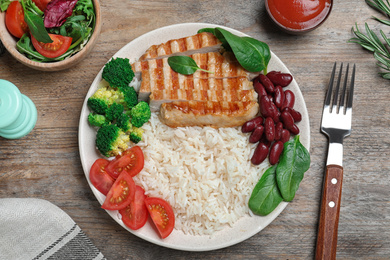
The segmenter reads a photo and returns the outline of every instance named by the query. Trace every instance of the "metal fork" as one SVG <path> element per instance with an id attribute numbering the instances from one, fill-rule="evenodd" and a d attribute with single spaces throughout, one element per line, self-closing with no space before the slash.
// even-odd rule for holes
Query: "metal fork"
<path id="1" fill-rule="evenodd" d="M 326 166 L 326 171 L 323 185 L 321 206 L 317 238 L 316 252 L 315 259 L 335 259 L 337 247 L 337 236 L 340 208 L 343 173 L 342 161 L 343 159 L 343 139 L 351 134 L 352 110 L 352 106 L 356 66 L 354 64 L 351 77 L 349 84 L 349 89 L 347 86 L 348 82 L 349 64 L 347 66 L 342 89 L 340 89 L 341 77 L 342 79 L 343 64 L 341 64 L 335 90 L 333 88 L 336 69 L 336 63 L 334 64 L 324 105 L 321 126 L 321 131 L 328 136 L 329 142 L 328 154 Z M 340 90 L 341 92 L 341 96 L 339 97 Z"/>

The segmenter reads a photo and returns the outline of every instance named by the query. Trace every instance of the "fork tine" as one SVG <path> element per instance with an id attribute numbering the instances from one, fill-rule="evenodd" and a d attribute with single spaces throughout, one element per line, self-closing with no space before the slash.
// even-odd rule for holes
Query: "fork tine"
<path id="1" fill-rule="evenodd" d="M 344 112 L 344 102 L 346 93 L 347 85 L 349 70 L 349 64 L 347 64 L 347 66 L 345 76 L 342 92 L 341 99 L 340 97 L 340 101 L 339 112 L 340 110 Z"/>
<path id="2" fill-rule="evenodd" d="M 354 89 L 355 73 L 356 66 L 354 63 L 352 74 L 350 85 L 350 89 L 347 103 L 347 109 L 351 109 L 352 108 L 353 96 Z"/>
<path id="3" fill-rule="evenodd" d="M 338 77 L 337 82 L 337 83 L 333 99 L 333 103 L 332 110 L 330 111 L 334 111 L 339 112 L 335 109 L 337 109 L 337 104 L 339 91 L 341 78 L 342 74 L 343 67 L 343 63 L 341 63 L 341 64 Z"/>
<path id="4" fill-rule="evenodd" d="M 329 106 L 330 104 L 331 98 L 333 87 L 334 78 L 335 76 L 336 63 L 335 61 L 331 75 L 331 78 L 330 79 L 328 88 L 325 101 L 325 105 Z"/>

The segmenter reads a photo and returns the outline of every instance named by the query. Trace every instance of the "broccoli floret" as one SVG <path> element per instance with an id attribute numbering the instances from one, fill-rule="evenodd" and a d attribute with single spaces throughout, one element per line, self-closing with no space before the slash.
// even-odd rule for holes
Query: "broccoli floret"
<path id="1" fill-rule="evenodd" d="M 118 91 L 108 87 L 103 87 L 101 88 L 100 88 L 88 99 L 87 104 L 92 111 L 99 114 L 103 114 L 104 115 L 107 111 L 108 107 L 112 105 L 115 101 L 119 99 Z"/>
<path id="2" fill-rule="evenodd" d="M 114 125 L 105 125 L 100 128 L 97 133 L 96 138 L 96 146 L 103 155 L 107 157 L 115 156 L 126 150 L 128 148 L 129 136 L 122 131 L 118 126 Z"/>
<path id="3" fill-rule="evenodd" d="M 143 101 L 140 101 L 136 106 L 132 108 L 130 112 L 131 120 L 131 124 L 136 127 L 140 127 L 150 119 L 151 115 L 151 111 L 149 106 L 147 102 Z"/>
<path id="4" fill-rule="evenodd" d="M 132 128 L 132 126 L 130 122 L 130 117 L 126 114 L 122 114 L 116 121 L 116 125 L 120 128 L 125 132 L 130 132 L 130 131 Z"/>
<path id="5" fill-rule="evenodd" d="M 92 113 L 91 112 L 88 116 L 88 122 L 93 126 L 101 127 L 102 126 L 108 123 L 105 116 L 103 115 Z"/>
<path id="6" fill-rule="evenodd" d="M 117 119 L 123 114 L 124 110 L 124 109 L 123 105 L 117 103 L 113 103 L 107 110 L 106 115 L 107 120 L 111 121 L 111 122 Z"/>
<path id="7" fill-rule="evenodd" d="M 134 76 L 134 73 L 130 64 L 129 59 L 125 58 L 121 58 L 117 57 L 119 58 L 113 58 L 104 66 L 102 74 L 102 78 L 106 80 L 110 85 L 111 87 L 115 88 L 128 87 Z"/>
<path id="8" fill-rule="evenodd" d="M 138 95 L 134 88 L 135 87 L 131 87 L 127 86 L 128 87 L 123 87 L 119 88 L 119 90 L 123 96 L 122 97 L 120 101 L 120 103 L 124 105 L 125 108 L 130 109 L 134 107 L 138 102 Z"/>
<path id="9" fill-rule="evenodd" d="M 142 136 L 144 131 L 143 130 L 143 129 L 135 127 L 133 127 L 130 133 L 130 141 L 131 141 L 136 144 L 142 140 Z"/>

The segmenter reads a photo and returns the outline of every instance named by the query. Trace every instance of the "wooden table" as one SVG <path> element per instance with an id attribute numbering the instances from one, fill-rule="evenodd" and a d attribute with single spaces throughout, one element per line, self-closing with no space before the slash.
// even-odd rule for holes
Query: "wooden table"
<path id="1" fill-rule="evenodd" d="M 332 66 L 335 61 L 355 63 L 357 67 L 356 89 L 354 103 L 352 135 L 344 141 L 344 177 L 337 253 L 338 259 L 388 259 L 390 255 L 390 209 L 389 205 L 390 137 L 388 128 L 390 124 L 390 82 L 380 77 L 372 54 L 347 41 L 352 36 L 351 29 L 356 22 L 362 30 L 366 21 L 376 31 L 381 28 L 388 34 L 388 27 L 380 25 L 369 17 L 379 15 L 362 1 L 351 0 L 335 1 L 331 16 L 320 28 L 306 35 L 294 36 L 283 33 L 274 26 L 265 12 L 264 1 L 237 1 L 231 0 L 199 1 L 148 1 L 106 0 L 101 2 L 103 25 L 97 45 L 89 56 L 77 66 L 65 71 L 51 73 L 35 71 L 19 63 L 6 53 L 0 57 L 0 78 L 11 81 L 36 104 L 38 112 L 38 119 L 35 129 L 27 136 L 18 140 L 8 140 L 0 138 L 0 198 L 17 197 L 31 197 L 49 200 L 67 212 L 79 225 L 108 259 L 310 259 L 314 257 L 321 191 L 327 148 L 327 139 L 319 130 L 323 102 Z M 185 22 L 204 22 L 224 25 L 241 31 L 268 43 L 271 49 L 289 68 L 300 86 L 309 112 L 311 131 L 311 167 L 306 174 L 294 199 L 276 220 L 259 233 L 245 241 L 231 247 L 209 252 L 183 252 L 157 246 L 135 236 L 125 230 L 103 211 L 88 185 L 79 159 L 78 134 L 79 116 L 85 96 L 94 78 L 109 58 L 127 43 L 146 32 L 160 27 Z"/>

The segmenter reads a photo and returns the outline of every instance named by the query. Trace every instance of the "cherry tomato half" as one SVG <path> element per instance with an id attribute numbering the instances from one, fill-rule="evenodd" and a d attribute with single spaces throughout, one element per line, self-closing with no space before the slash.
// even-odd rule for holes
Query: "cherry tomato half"
<path id="1" fill-rule="evenodd" d="M 154 197 L 149 197 L 145 199 L 145 204 L 154 223 L 161 237 L 161 238 L 165 238 L 170 235 L 173 230 L 175 223 L 175 218 L 174 213 L 172 208 L 168 202 L 160 198 Z"/>
<path id="2" fill-rule="evenodd" d="M 123 223 L 128 227 L 133 230 L 136 230 L 144 226 L 148 218 L 148 211 L 145 204 L 145 199 L 146 197 L 145 192 L 143 188 L 137 185 L 136 184 L 135 197 L 134 199 L 126 208 L 119 210 L 120 215 L 121 213 Z"/>
<path id="3" fill-rule="evenodd" d="M 51 0 L 33 0 L 33 1 L 38 8 L 42 11 L 44 11 L 46 9 L 47 5 Z"/>
<path id="4" fill-rule="evenodd" d="M 108 192 L 112 186 L 115 180 L 106 172 L 106 167 L 109 163 L 109 161 L 105 159 L 100 158 L 95 161 L 91 168 L 89 175 L 90 180 L 94 187 L 99 190 L 102 194 L 107 195 Z"/>
<path id="5" fill-rule="evenodd" d="M 124 170 L 115 181 L 108 193 L 104 202 L 102 206 L 103 209 L 112 210 L 119 210 L 124 208 L 128 206 L 134 199 L 136 186 L 134 181 L 130 175 L 129 176 Z"/>
<path id="6" fill-rule="evenodd" d="M 135 146 L 125 151 L 122 155 L 118 156 L 113 160 L 110 163 L 107 167 L 107 171 L 114 179 L 118 177 L 118 176 L 122 171 L 126 171 L 129 175 L 133 177 L 136 175 L 143 169 L 144 165 L 144 156 L 142 150 L 139 146 Z"/>
<path id="7" fill-rule="evenodd" d="M 50 38 L 54 41 L 50 43 L 48 43 L 38 42 L 31 34 L 31 39 L 34 47 L 40 54 L 48 58 L 55 58 L 60 56 L 66 52 L 69 48 L 72 42 L 72 38 L 70 37 L 59 35 L 53 34 L 49 34 Z"/>
<path id="8" fill-rule="evenodd" d="M 24 33 L 28 32 L 29 30 L 28 26 L 24 19 L 24 12 L 22 6 L 19 1 L 14 1 L 9 4 L 9 5 L 6 12 L 5 19 L 6 26 L 9 32 L 14 36 L 18 38 L 22 37 Z"/>

